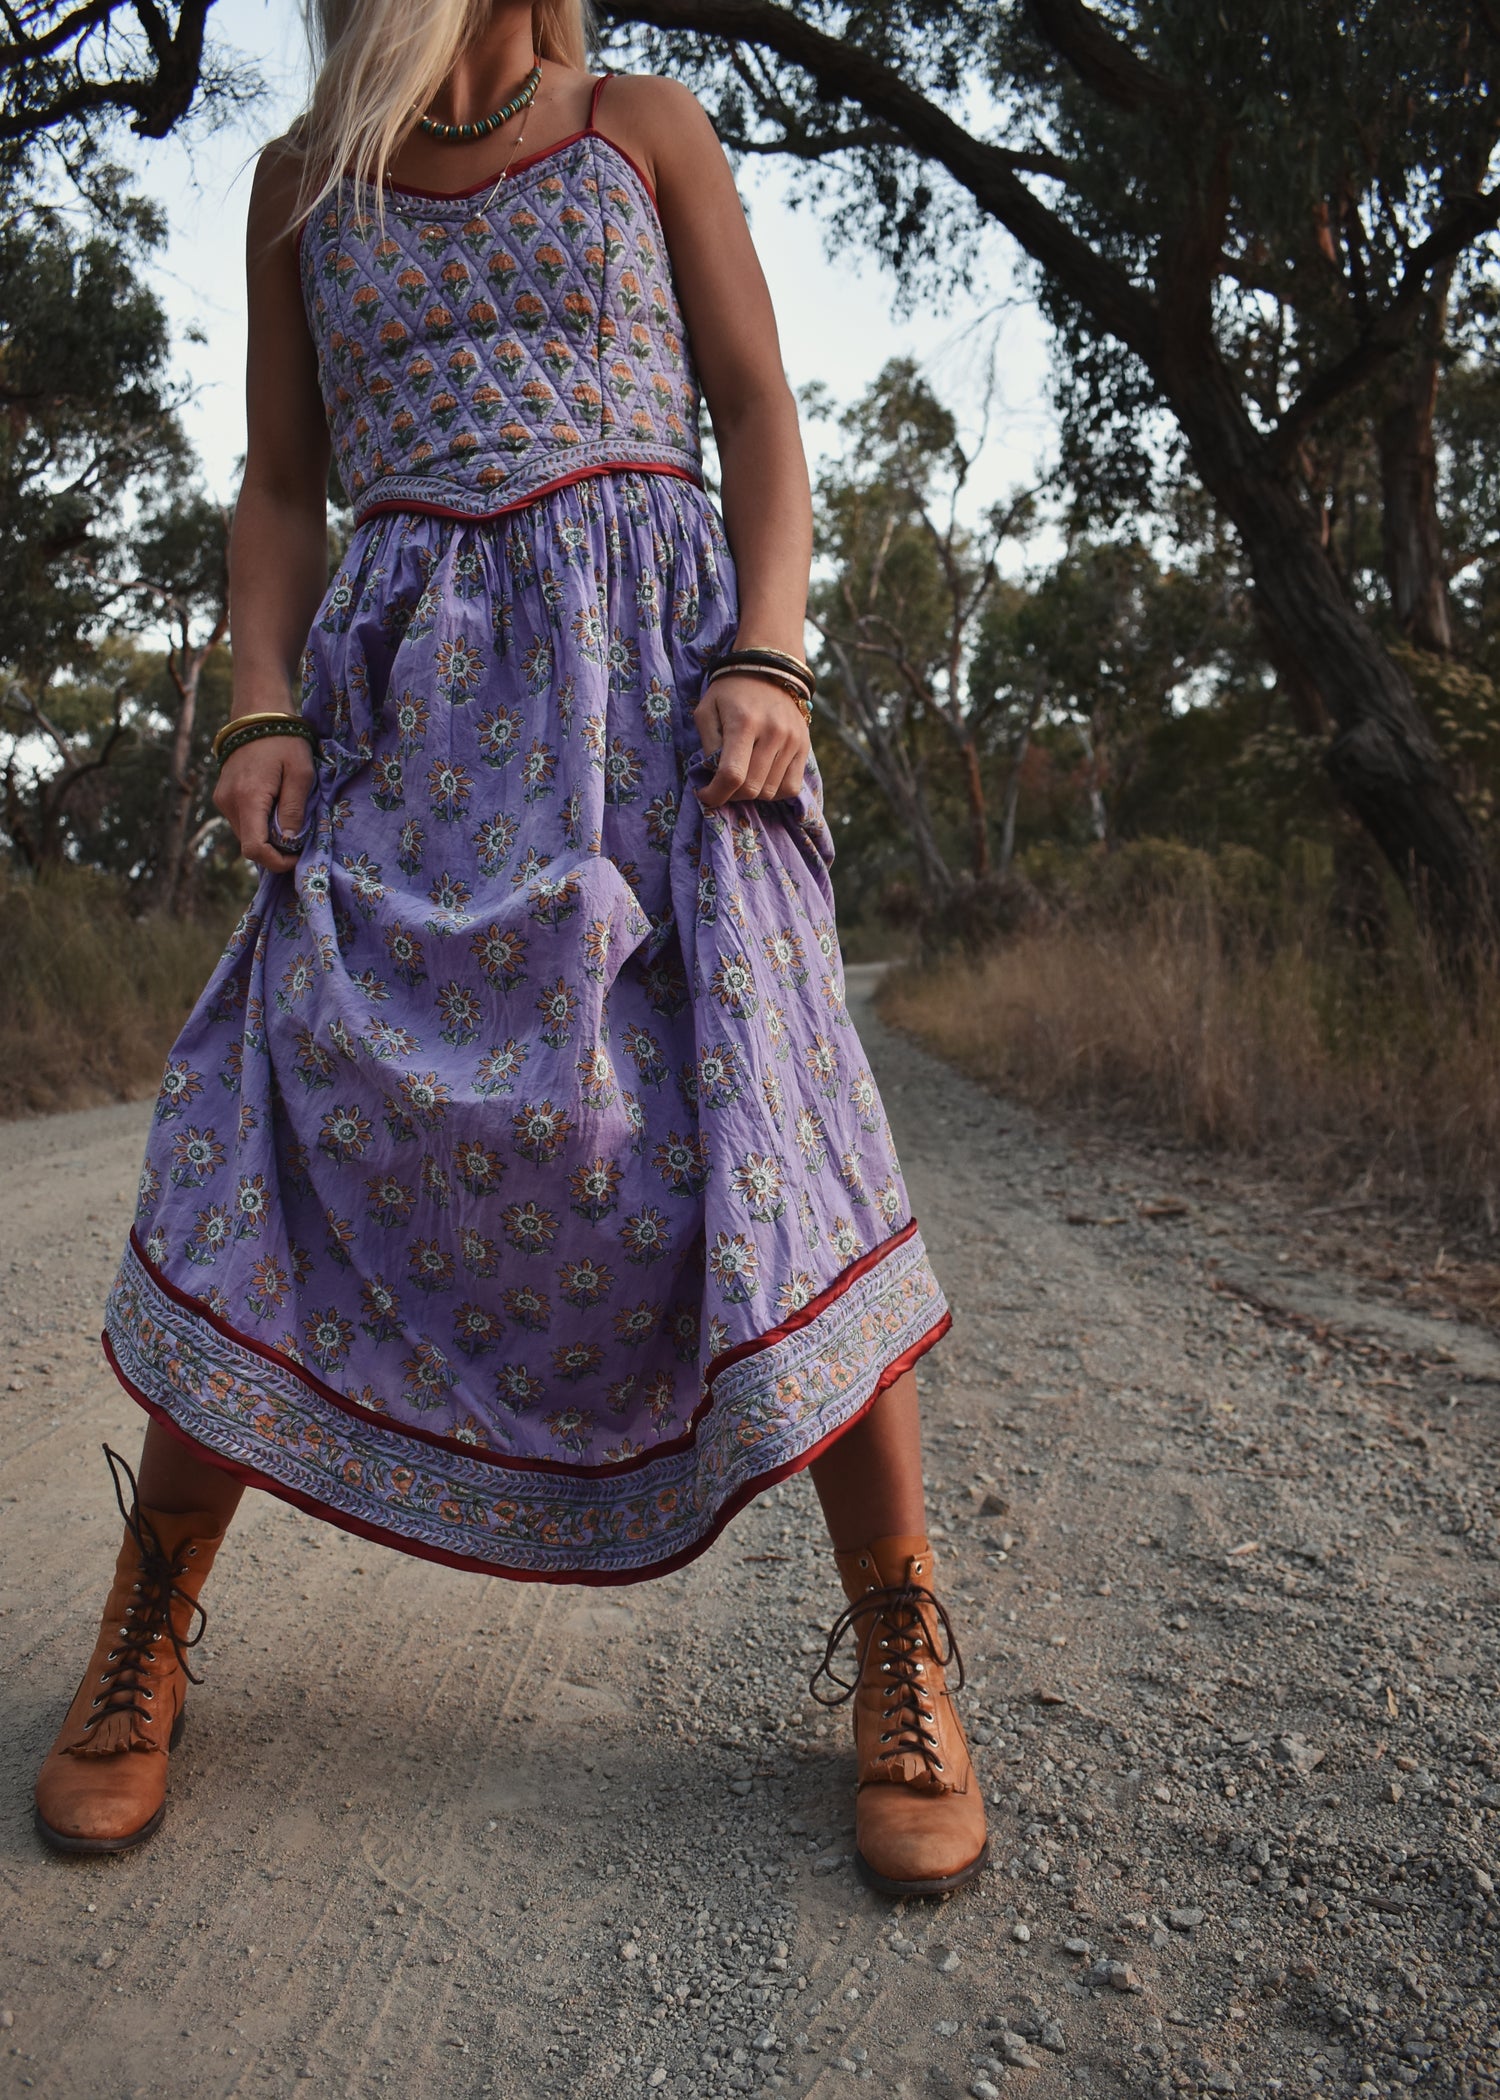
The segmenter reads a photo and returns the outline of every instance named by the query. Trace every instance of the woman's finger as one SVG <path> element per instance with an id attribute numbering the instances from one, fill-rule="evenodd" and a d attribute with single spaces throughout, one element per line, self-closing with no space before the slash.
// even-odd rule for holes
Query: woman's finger
<path id="1" fill-rule="evenodd" d="M 723 731 L 716 699 L 711 691 L 704 695 L 694 710 L 694 720 L 704 752 L 711 756 L 720 749 L 723 741 Z"/>
<path id="2" fill-rule="evenodd" d="M 725 726 L 716 769 L 712 778 L 698 794 L 704 808 L 717 808 L 743 795 L 755 748 L 754 731 L 746 724 L 732 722 Z"/>
<path id="3" fill-rule="evenodd" d="M 296 866 L 296 855 L 278 850 L 268 838 L 271 813 L 281 803 L 286 813 L 278 819 L 286 836 L 300 828 L 314 771 L 310 752 L 299 738 L 297 754 L 265 750 L 271 739 L 260 739 L 231 754 L 221 770 L 213 801 L 232 827 L 245 859 L 270 872 L 285 872 Z"/>

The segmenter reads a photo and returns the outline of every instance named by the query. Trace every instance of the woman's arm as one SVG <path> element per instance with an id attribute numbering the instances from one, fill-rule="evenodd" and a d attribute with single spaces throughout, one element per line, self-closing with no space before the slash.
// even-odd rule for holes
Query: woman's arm
<path id="1" fill-rule="evenodd" d="M 726 157 L 702 108 L 688 89 L 666 79 L 627 76 L 610 80 L 601 98 L 599 127 L 629 151 L 654 184 L 676 286 L 718 443 L 725 524 L 737 571 L 739 594 L 738 646 L 769 646 L 802 656 L 812 541 L 810 490 L 795 404 L 785 377 L 772 305 Z M 696 712 L 706 749 L 721 751 L 717 773 L 701 799 L 709 807 L 735 799 L 774 799 L 798 793 L 809 745 L 805 719 L 795 700 L 761 678 L 727 676 L 715 682 Z"/>
<path id="2" fill-rule="evenodd" d="M 252 192 L 247 233 L 248 337 L 246 466 L 230 535 L 230 569 L 233 657 L 233 715 L 271 710 L 295 712 L 298 660 L 327 581 L 326 492 L 330 443 L 317 378 L 315 353 L 303 311 L 294 234 L 288 230 L 299 176 L 295 152 L 280 142 L 261 155 Z M 315 772 L 309 747 L 301 737 L 275 736 L 244 745 L 224 763 L 213 799 L 234 830 L 246 857 L 267 869 L 285 871 L 296 863 L 267 842 L 272 810 L 283 833 L 298 831 Z"/>

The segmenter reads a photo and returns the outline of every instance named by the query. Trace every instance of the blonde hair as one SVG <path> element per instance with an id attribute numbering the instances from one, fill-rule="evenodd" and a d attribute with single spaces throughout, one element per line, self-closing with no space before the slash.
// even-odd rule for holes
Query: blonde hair
<path id="1" fill-rule="evenodd" d="M 316 74 L 310 105 L 293 135 L 303 157 L 297 217 L 304 220 L 347 172 L 380 194 L 391 159 L 414 123 L 414 111 L 425 107 L 488 18 L 493 0 L 302 0 Z M 573 69 L 587 70 L 592 23 L 590 0 L 533 0 L 533 42 L 537 55 Z"/>

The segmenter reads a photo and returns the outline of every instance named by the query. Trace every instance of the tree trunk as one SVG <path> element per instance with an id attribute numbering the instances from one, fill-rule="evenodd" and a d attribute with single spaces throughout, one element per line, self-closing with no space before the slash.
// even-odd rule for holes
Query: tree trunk
<path id="1" fill-rule="evenodd" d="M 1235 525 L 1249 562 L 1262 611 L 1319 695 L 1334 729 L 1324 760 L 1340 798 L 1369 832 L 1416 902 L 1452 946 L 1495 935 L 1494 882 L 1481 841 L 1454 792 L 1443 757 L 1407 680 L 1348 597 L 1304 507 L 1269 459 L 1212 347 L 1198 343 L 1190 354 L 1164 356 L 1161 377 L 1205 485 Z"/>
<path id="2" fill-rule="evenodd" d="M 960 744 L 960 756 L 964 774 L 971 833 L 971 872 L 976 882 L 985 880 L 991 872 L 991 855 L 987 807 L 978 751 L 971 737 Z"/>
<path id="3" fill-rule="evenodd" d="M 1385 570 L 1397 626 L 1416 647 L 1440 654 L 1452 653 L 1453 629 L 1437 500 L 1437 453 L 1433 426 L 1439 379 L 1438 351 L 1453 271 L 1450 266 L 1433 284 L 1431 320 L 1390 392 L 1377 424 L 1382 500 L 1382 530 Z"/>
<path id="4" fill-rule="evenodd" d="M 1013 861 L 1023 767 L 1028 754 L 1032 735 L 1046 696 L 1047 682 L 1044 674 L 1038 673 L 1035 679 L 1026 717 L 1011 754 L 1002 803 L 999 873 L 1002 879 L 1008 875 Z"/>
<path id="5" fill-rule="evenodd" d="M 179 705 L 169 752 L 165 806 L 160 834 L 160 856 L 154 886 L 154 905 L 174 918 L 183 913 L 188 842 L 198 778 L 191 761 L 200 679 L 210 648 L 193 649 L 185 642 L 167 668 L 178 693 Z"/>

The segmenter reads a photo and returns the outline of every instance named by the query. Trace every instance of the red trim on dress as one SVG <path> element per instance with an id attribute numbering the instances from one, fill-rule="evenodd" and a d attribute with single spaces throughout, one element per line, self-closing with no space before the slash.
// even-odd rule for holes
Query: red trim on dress
<path id="1" fill-rule="evenodd" d="M 658 1460 L 694 1445 L 699 1423 L 713 1404 L 713 1384 L 721 1372 L 745 1357 L 774 1345 L 814 1321 L 876 1265 L 905 1244 L 918 1231 L 915 1217 L 897 1233 L 850 1264 L 814 1299 L 771 1329 L 712 1358 L 704 1373 L 705 1390 L 681 1434 L 629 1459 L 596 1466 L 508 1454 L 404 1422 L 386 1412 L 367 1407 L 330 1386 L 286 1353 L 240 1330 L 168 1279 L 148 1256 L 133 1225 L 129 1235 L 130 1245 L 151 1279 L 175 1302 L 246 1352 L 278 1366 L 339 1411 L 377 1428 L 471 1459 L 520 1471 L 571 1478 L 612 1479 L 647 1468 Z M 101 1338 L 112 1364 L 125 1384 L 105 1331 Z"/>
<path id="2" fill-rule="evenodd" d="M 586 138 L 597 137 L 624 160 L 640 181 L 659 217 L 659 204 L 655 187 L 632 154 L 607 134 L 599 130 L 595 120 L 599 97 L 606 80 L 612 76 L 606 72 L 595 84 L 588 125 L 547 147 L 508 163 L 498 176 L 489 176 L 459 190 L 432 190 L 401 183 L 388 176 L 386 185 L 396 193 L 434 201 L 460 201 L 497 187 L 524 169 L 540 163 Z"/>
<path id="3" fill-rule="evenodd" d="M 702 487 L 701 480 L 689 470 L 675 463 L 630 461 L 609 463 L 574 470 L 494 510 L 475 513 L 435 503 L 425 503 L 417 499 L 395 498 L 379 501 L 362 510 L 356 506 L 357 529 L 376 516 L 399 513 L 434 516 L 471 524 L 486 523 L 523 509 L 543 497 L 584 480 L 619 473 L 651 473 L 685 480 L 695 487 Z"/>
<path id="4" fill-rule="evenodd" d="M 885 1367 L 867 1400 L 851 1417 L 801 1455 L 746 1482 L 720 1507 L 702 1538 L 664 1559 L 642 1568 L 607 1572 L 592 1568 L 547 1572 L 503 1566 L 491 1561 L 436 1548 L 360 1519 L 218 1453 L 189 1434 L 127 1378 L 105 1334 L 104 1352 L 122 1386 L 153 1420 L 181 1441 L 200 1460 L 214 1465 L 247 1486 L 258 1488 L 354 1536 L 456 1569 L 514 1580 L 603 1587 L 623 1586 L 674 1572 L 706 1552 L 733 1518 L 758 1495 L 808 1466 L 865 1417 L 882 1392 L 908 1371 L 951 1328 L 952 1314 L 946 1310 L 934 1327 Z M 470 1456 L 476 1447 L 462 1446 Z"/>

